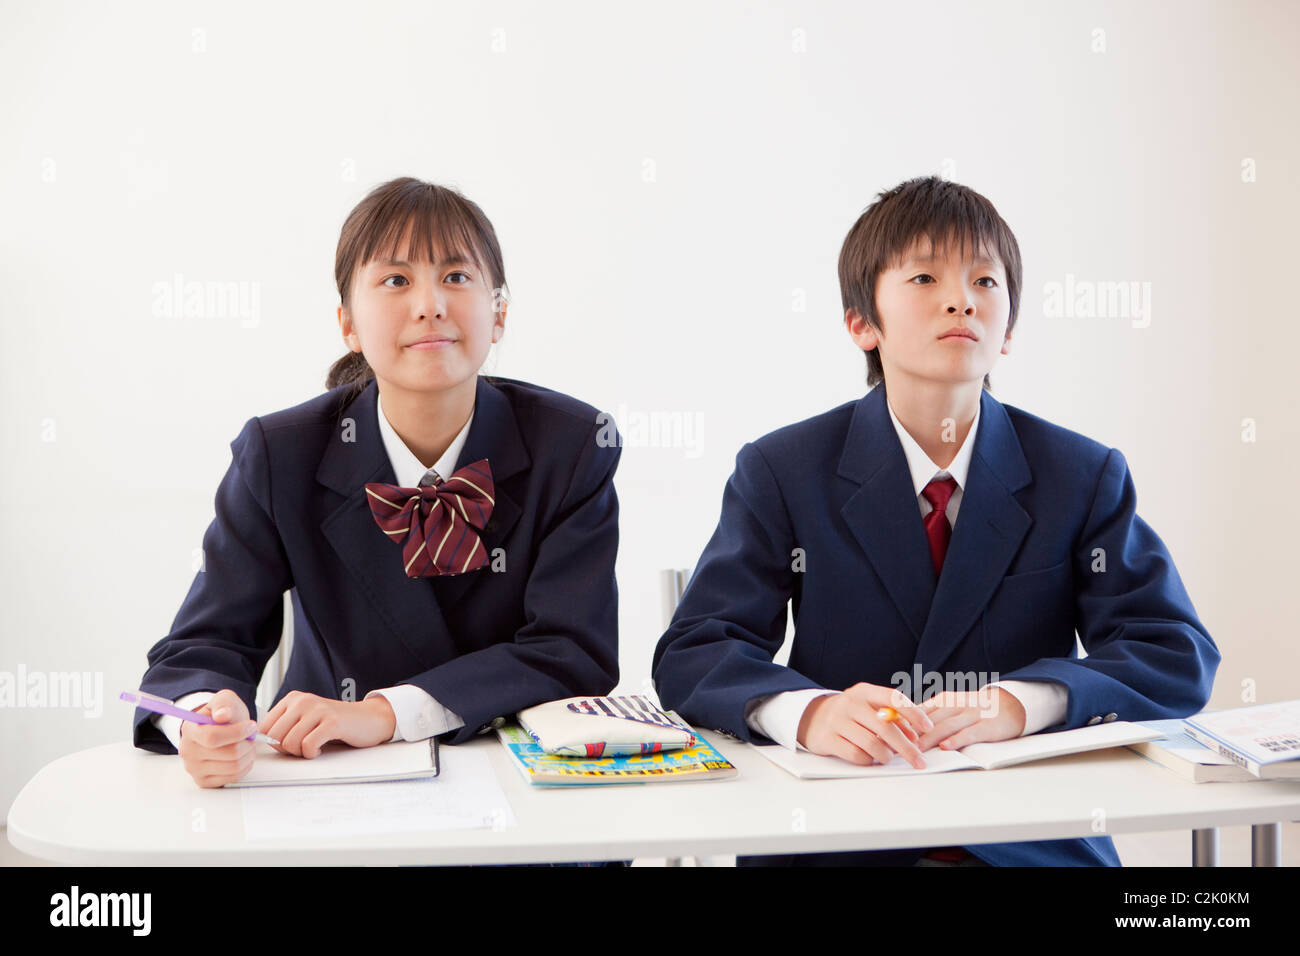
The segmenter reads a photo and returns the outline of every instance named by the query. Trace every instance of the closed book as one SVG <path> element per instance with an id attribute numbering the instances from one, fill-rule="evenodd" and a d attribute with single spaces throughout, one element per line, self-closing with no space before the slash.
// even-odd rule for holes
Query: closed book
<path id="1" fill-rule="evenodd" d="M 1167 735 L 1154 740 L 1129 744 L 1129 749 L 1194 783 L 1223 782 L 1242 782 L 1256 779 L 1300 779 L 1300 762 L 1283 763 L 1265 767 L 1259 778 L 1229 758 L 1218 753 L 1217 749 L 1210 749 L 1186 733 L 1181 718 L 1141 722 L 1142 726 L 1157 730 Z"/>
<path id="2" fill-rule="evenodd" d="M 1270 704 L 1262 704 L 1198 714 L 1184 720 L 1184 728 L 1189 736 L 1211 749 L 1232 760 L 1255 776 L 1262 778 L 1267 767 L 1282 765 L 1300 758 L 1300 699 Z"/>

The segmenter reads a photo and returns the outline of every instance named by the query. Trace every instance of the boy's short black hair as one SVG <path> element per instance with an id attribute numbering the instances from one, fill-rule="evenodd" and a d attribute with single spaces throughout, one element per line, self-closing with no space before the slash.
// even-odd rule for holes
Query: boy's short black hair
<path id="1" fill-rule="evenodd" d="M 1013 234 L 989 200 L 968 187 L 935 176 L 911 179 L 880 194 L 852 226 L 843 244 L 839 260 L 839 275 L 844 309 L 855 308 L 875 330 L 883 329 L 875 304 L 875 290 L 878 274 L 898 263 L 909 247 L 921 236 L 928 237 L 932 248 L 957 241 L 963 256 L 967 246 L 995 254 L 1005 267 L 1010 309 L 1006 335 L 1010 333 L 1016 321 L 1022 281 L 1022 266 L 1018 245 Z M 878 348 L 866 351 L 868 387 L 873 387 L 885 379 Z M 992 387 L 986 373 L 983 388 Z"/>

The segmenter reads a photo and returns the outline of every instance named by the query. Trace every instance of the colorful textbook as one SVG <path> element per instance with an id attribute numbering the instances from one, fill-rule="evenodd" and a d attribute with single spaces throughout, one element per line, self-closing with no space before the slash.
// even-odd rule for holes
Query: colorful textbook
<path id="1" fill-rule="evenodd" d="M 563 786 L 727 779 L 737 775 L 737 769 L 700 735 L 693 735 L 694 745 L 677 749 L 659 749 L 654 752 L 607 755 L 598 757 L 566 756 L 548 753 L 517 723 L 505 723 L 497 727 L 497 734 L 515 766 L 530 784 L 541 786 Z"/>

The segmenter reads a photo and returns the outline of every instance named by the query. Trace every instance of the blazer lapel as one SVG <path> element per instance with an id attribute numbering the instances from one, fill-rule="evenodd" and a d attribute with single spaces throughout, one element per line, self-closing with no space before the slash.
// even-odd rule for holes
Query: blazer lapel
<path id="1" fill-rule="evenodd" d="M 920 642 L 934 597 L 935 585 L 928 544 L 917 506 L 907 507 L 916 497 L 904 453 L 890 418 L 883 385 L 869 391 L 855 406 L 837 474 L 860 485 L 841 508 L 841 513 L 915 638 Z"/>
<path id="2" fill-rule="evenodd" d="M 485 569 L 463 575 L 432 579 L 407 577 L 402 570 L 401 549 L 382 533 L 373 519 L 364 487 L 367 482 L 397 483 L 379 432 L 377 413 L 377 382 L 373 380 L 340 414 L 339 428 L 326 449 L 316 475 L 318 481 L 344 497 L 343 502 L 322 520 L 321 530 L 351 574 L 358 589 L 371 599 L 376 613 L 427 669 L 443 662 L 435 653 L 439 633 L 450 642 L 451 638 L 443 613 L 473 583 L 472 579 L 491 572 Z M 489 459 L 497 492 L 492 516 L 482 539 L 489 551 L 502 540 L 518 519 L 521 509 L 499 483 L 529 464 L 508 400 L 482 377 L 477 382 L 475 416 L 458 466 L 484 458 Z M 434 580 L 444 587 L 435 591 Z"/>
<path id="3" fill-rule="evenodd" d="M 986 391 L 982 391 L 980 419 L 966 484 L 930 612 L 918 648 L 916 660 L 931 670 L 940 670 L 992 598 L 1032 524 L 1032 517 L 1019 505 L 1013 493 L 1029 484 L 1033 478 L 1006 410 Z"/>
<path id="4" fill-rule="evenodd" d="M 935 583 L 928 543 L 906 459 L 888 411 L 883 384 L 865 395 L 855 407 L 837 474 L 860 485 L 840 511 L 918 643 L 916 659 L 935 671 L 949 657 L 993 595 L 1033 522 L 1012 494 L 1030 482 L 1031 474 L 1006 410 L 986 391 L 981 392 L 981 414 L 966 485 L 940 579 Z"/>
<path id="5" fill-rule="evenodd" d="M 494 573 L 491 567 L 493 549 L 500 546 L 521 516 L 522 508 L 512 495 L 507 480 L 529 468 L 531 460 L 525 446 L 510 401 L 485 377 L 479 376 L 474 417 L 457 465 L 457 469 L 481 459 L 488 459 L 495 489 L 495 501 L 491 515 L 480 538 L 488 555 L 489 567 L 465 574 L 430 578 L 441 607 L 445 611 L 456 605 L 470 588 L 486 576 Z"/>

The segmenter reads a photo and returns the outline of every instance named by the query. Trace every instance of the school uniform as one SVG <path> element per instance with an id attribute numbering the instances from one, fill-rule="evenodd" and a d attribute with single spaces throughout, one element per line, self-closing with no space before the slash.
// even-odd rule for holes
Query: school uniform
<path id="1" fill-rule="evenodd" d="M 425 471 L 383 416 L 374 379 L 344 406 L 349 386 L 341 386 L 290 409 L 250 419 L 232 445 L 233 460 L 216 493 L 216 515 L 204 538 L 204 563 L 166 636 L 151 649 L 141 690 L 196 707 L 220 688 L 232 688 L 255 715 L 255 692 L 265 664 L 278 646 L 283 624 L 283 593 L 292 595 L 293 650 L 276 702 L 293 689 L 344 701 L 384 694 L 398 718 L 394 739 L 420 739 L 444 732 L 456 744 L 488 729 L 494 719 L 546 700 L 609 693 L 617 682 L 617 593 L 614 573 L 618 511 L 613 479 L 621 449 L 596 409 L 564 394 L 510 379 L 479 377 L 472 417 L 434 468 L 444 480 L 459 468 L 487 458 L 495 487 L 490 518 L 479 535 L 490 565 L 462 574 L 408 578 L 401 547 L 376 522 L 365 486 L 377 482 L 415 488 Z M 176 753 L 175 727 L 135 710 L 134 745 L 158 753 Z"/>
<path id="2" fill-rule="evenodd" d="M 949 469 L 937 469 L 896 421 L 882 384 L 860 399 L 745 444 L 724 492 L 721 519 L 654 654 L 653 675 L 662 703 L 692 722 L 751 742 L 796 747 L 797 723 L 809 698 L 861 682 L 899 687 L 899 674 L 955 673 L 1004 686 L 1026 704 L 1026 733 L 1059 731 L 1115 720 L 1137 721 L 1186 716 L 1201 710 L 1208 699 L 1220 653 L 1197 617 L 1164 543 L 1136 513 L 1137 496 L 1122 453 L 981 393 L 976 421 Z M 1110 837 L 971 845 L 964 849 L 991 865 L 1120 865 Z M 903 850 L 740 858 L 741 865 L 912 865 L 926 850 Z M 952 533 L 937 577 L 923 520 L 928 507 L 921 490 L 934 477 L 959 479 L 947 507 Z M 772 662 L 785 639 L 788 601 L 796 625 L 788 667 Z M 1088 656 L 1076 654 L 1076 630 Z"/>

